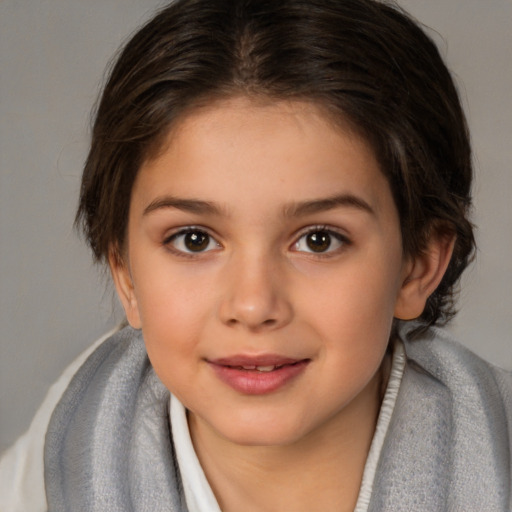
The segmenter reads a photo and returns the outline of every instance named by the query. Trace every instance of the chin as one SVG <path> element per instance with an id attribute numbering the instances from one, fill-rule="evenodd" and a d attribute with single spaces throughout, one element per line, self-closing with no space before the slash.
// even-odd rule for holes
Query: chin
<path id="1" fill-rule="evenodd" d="M 281 414 L 279 418 L 270 418 L 266 420 L 261 418 L 244 419 L 237 422 L 234 418 L 231 424 L 220 429 L 221 435 L 231 442 L 243 446 L 287 446 L 298 442 L 307 435 L 303 425 L 298 422 L 282 421 L 283 418 Z"/>

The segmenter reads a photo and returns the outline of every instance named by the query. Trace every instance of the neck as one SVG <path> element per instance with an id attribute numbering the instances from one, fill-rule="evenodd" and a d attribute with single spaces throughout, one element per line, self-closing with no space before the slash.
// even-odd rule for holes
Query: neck
<path id="1" fill-rule="evenodd" d="M 273 446 L 246 446 L 233 443 L 216 432 L 194 415 L 189 415 L 190 429 L 195 449 L 203 469 L 223 512 L 241 511 L 275 512 L 285 510 L 293 510 L 297 512 L 314 510 L 331 511 L 353 510 L 356 504 L 367 455 L 371 445 L 381 401 L 383 374 L 381 369 L 360 395 L 344 408 L 343 413 L 336 416 L 314 431 L 297 441 L 287 445 Z"/>

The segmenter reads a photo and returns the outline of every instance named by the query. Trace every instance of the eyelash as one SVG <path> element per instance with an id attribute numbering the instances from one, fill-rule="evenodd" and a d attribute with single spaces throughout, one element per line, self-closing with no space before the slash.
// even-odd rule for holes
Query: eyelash
<path id="1" fill-rule="evenodd" d="M 321 251 L 317 252 L 313 250 L 309 251 L 296 251 L 298 252 L 302 252 L 317 258 L 327 258 L 338 254 L 345 248 L 351 245 L 352 241 L 347 236 L 342 234 L 337 230 L 325 225 L 319 225 L 310 227 L 303 231 L 297 239 L 292 245 L 295 249 L 303 239 L 305 240 L 307 236 L 320 233 L 325 233 L 330 237 L 329 244 L 325 251 Z M 339 244 L 339 248 L 331 249 L 332 239 L 336 240 Z"/>
<path id="2" fill-rule="evenodd" d="M 317 225 L 308 228 L 300 234 L 296 240 L 291 246 L 295 252 L 305 253 L 318 258 L 326 258 L 337 254 L 352 243 L 350 239 L 336 230 L 325 225 Z M 193 258 L 211 251 L 215 248 L 209 248 L 212 243 L 218 248 L 222 247 L 220 243 L 202 227 L 189 226 L 169 235 L 163 240 L 162 245 L 170 251 L 182 257 L 186 257 Z M 176 247 L 175 242 L 188 234 L 199 234 L 207 237 L 205 250 L 194 251 Z M 302 240 L 304 240 L 310 235 L 318 234 L 323 233 L 329 237 L 327 246 L 325 250 L 318 251 L 312 250 L 303 250 L 297 249 Z M 332 239 L 336 240 L 339 246 L 331 250 Z M 184 237 L 182 243 L 186 243 Z"/>
<path id="3" fill-rule="evenodd" d="M 197 251 L 189 251 L 177 248 L 174 244 L 180 237 L 184 237 L 189 234 L 200 234 L 205 235 L 208 239 L 207 247 L 213 242 L 217 247 L 221 247 L 221 246 L 212 235 L 209 234 L 207 230 L 201 227 L 190 226 L 173 233 L 163 240 L 162 245 L 175 254 L 180 256 L 193 258 L 212 250 L 213 249 Z M 186 243 L 184 239 L 182 243 Z"/>

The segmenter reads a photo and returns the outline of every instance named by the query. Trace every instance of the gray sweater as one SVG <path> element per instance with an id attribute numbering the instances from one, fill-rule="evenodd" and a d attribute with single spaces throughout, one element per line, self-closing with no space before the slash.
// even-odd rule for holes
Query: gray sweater
<path id="1" fill-rule="evenodd" d="M 498 512 L 511 510 L 512 375 L 490 365 L 448 338 L 444 330 L 432 329 L 415 341 L 407 341 L 407 329 L 402 329 L 401 336 L 406 346 L 407 362 L 396 404 L 378 465 L 369 508 L 370 512 L 431 511 Z M 148 360 L 140 333 L 126 327 L 101 345 L 78 371 L 54 412 L 47 433 L 45 451 L 45 482 L 49 511 L 146 512 L 187 511 L 169 425 L 169 393 L 156 376 Z"/>

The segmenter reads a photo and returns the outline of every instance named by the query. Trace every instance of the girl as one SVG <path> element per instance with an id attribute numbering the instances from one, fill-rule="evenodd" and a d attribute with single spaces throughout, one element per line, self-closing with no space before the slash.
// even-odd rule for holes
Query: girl
<path id="1" fill-rule="evenodd" d="M 100 344 L 67 382 L 46 429 L 40 499 L 50 510 L 153 511 L 507 510 L 510 506 L 510 375 L 487 364 L 454 343 L 437 326 L 453 317 L 453 288 L 471 258 L 475 244 L 469 219 L 471 164 L 466 124 L 453 82 L 432 41 L 399 9 L 373 0 L 177 0 L 142 28 L 127 44 L 114 67 L 99 104 L 76 217 L 97 259 L 109 264 L 129 325 Z"/>

